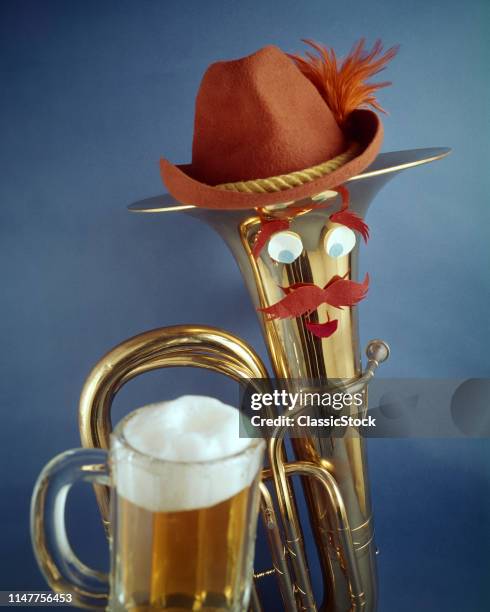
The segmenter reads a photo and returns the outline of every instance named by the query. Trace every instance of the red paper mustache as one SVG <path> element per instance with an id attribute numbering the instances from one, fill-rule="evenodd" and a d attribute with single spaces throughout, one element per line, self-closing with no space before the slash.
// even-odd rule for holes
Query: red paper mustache
<path id="1" fill-rule="evenodd" d="M 272 320 L 277 319 L 295 318 L 309 314 L 318 308 L 321 304 L 325 303 L 338 308 L 354 306 L 366 296 L 369 285 L 369 277 L 366 273 L 364 281 L 359 283 L 336 276 L 323 288 L 310 283 L 297 283 L 282 289 L 286 294 L 284 298 L 275 304 L 268 307 L 257 309 L 265 314 Z M 334 322 L 330 322 L 332 328 Z M 336 327 L 331 332 L 335 331 Z"/>

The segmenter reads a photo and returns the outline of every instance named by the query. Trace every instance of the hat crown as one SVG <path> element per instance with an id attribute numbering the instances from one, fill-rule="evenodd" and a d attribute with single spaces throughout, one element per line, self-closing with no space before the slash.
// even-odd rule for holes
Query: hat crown
<path id="1" fill-rule="evenodd" d="M 347 148 L 346 140 L 332 113 L 316 88 L 301 72 L 289 57 L 275 46 L 268 46 L 243 59 L 213 63 L 205 73 L 196 100 L 192 166 L 192 177 L 208 185 L 267 177 L 293 172 L 319 164 L 338 155 Z"/>

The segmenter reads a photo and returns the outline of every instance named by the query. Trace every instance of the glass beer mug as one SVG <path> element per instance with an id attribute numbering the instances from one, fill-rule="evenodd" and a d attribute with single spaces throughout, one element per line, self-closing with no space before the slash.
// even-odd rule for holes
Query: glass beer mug
<path id="1" fill-rule="evenodd" d="M 151 405 L 135 411 L 122 420 L 112 434 L 110 450 L 80 449 L 64 452 L 45 467 L 36 484 L 32 500 L 31 519 L 32 540 L 38 562 L 49 584 L 55 591 L 72 593 L 75 601 L 83 607 L 106 607 L 108 601 L 109 610 L 195 610 L 240 612 L 247 609 L 250 596 L 259 496 L 258 486 L 263 458 L 264 440 L 238 437 L 238 411 L 213 399 L 187 395 L 175 401 Z M 110 486 L 111 492 L 111 565 L 110 578 L 83 565 L 73 554 L 66 535 L 64 515 L 66 496 L 71 485 L 81 480 Z"/>

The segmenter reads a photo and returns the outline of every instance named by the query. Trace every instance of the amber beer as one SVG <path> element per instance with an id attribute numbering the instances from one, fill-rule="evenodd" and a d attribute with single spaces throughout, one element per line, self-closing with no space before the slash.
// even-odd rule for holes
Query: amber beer
<path id="1" fill-rule="evenodd" d="M 211 507 L 179 512 L 151 512 L 118 496 L 118 513 L 120 517 L 117 534 L 119 541 L 121 561 L 116 577 L 116 591 L 126 599 L 124 608 L 137 609 L 143 604 L 143 609 L 196 610 L 229 610 L 232 601 L 239 601 L 245 586 L 242 579 L 244 567 L 247 563 L 244 529 L 247 523 L 247 507 L 250 495 L 250 488 L 246 488 L 231 498 Z"/>
<path id="2" fill-rule="evenodd" d="M 176 401 L 144 408 L 132 414 L 123 426 L 119 440 L 113 440 L 113 456 L 115 488 L 112 504 L 113 536 L 117 559 L 113 559 L 112 594 L 111 608 L 115 610 L 165 610 L 242 611 L 247 606 L 251 581 L 257 507 L 257 482 L 261 464 L 262 441 L 238 439 L 237 411 L 214 400 L 182 398 Z"/>

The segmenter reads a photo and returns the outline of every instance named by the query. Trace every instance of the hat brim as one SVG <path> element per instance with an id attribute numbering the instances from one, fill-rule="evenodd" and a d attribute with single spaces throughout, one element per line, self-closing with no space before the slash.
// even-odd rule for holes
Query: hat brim
<path id="1" fill-rule="evenodd" d="M 388 177 L 404 170 L 427 164 L 442 159 L 451 153 L 451 147 L 432 147 L 388 152 L 379 154 L 371 165 L 354 176 L 349 178 L 348 182 L 356 182 L 384 175 Z M 146 198 L 130 204 L 127 209 L 134 213 L 157 213 L 182 212 L 197 208 L 192 204 L 183 204 L 169 193 Z"/>
<path id="2" fill-rule="evenodd" d="M 160 165 L 162 180 L 172 196 L 181 203 L 211 209 L 232 210 L 257 208 L 285 202 L 301 200 L 310 197 L 339 185 L 361 172 L 376 158 L 382 143 L 383 131 L 382 125 L 377 114 L 369 110 L 359 109 L 349 115 L 350 128 L 349 133 L 350 138 L 360 145 L 361 149 L 355 157 L 329 174 L 302 185 L 281 191 L 266 193 L 243 193 L 226 190 L 205 184 L 192 178 L 192 164 L 176 165 L 165 159 L 161 160 Z"/>

